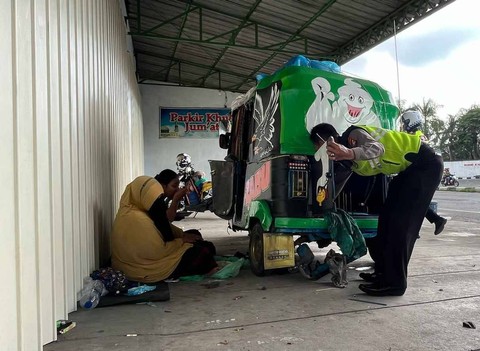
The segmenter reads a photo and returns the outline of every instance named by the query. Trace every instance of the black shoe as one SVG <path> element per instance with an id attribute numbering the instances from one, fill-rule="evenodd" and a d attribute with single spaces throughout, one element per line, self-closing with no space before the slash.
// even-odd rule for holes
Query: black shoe
<path id="1" fill-rule="evenodd" d="M 361 278 L 367 282 L 374 283 L 378 282 L 380 279 L 380 274 L 374 273 L 360 273 L 359 276 Z"/>
<path id="2" fill-rule="evenodd" d="M 360 284 L 358 288 L 367 294 L 373 296 L 400 296 L 404 295 L 406 289 L 404 288 L 395 287 L 379 284 L 374 284 Z"/>
<path id="3" fill-rule="evenodd" d="M 435 223 L 435 229 L 434 234 L 437 235 L 441 233 L 444 229 L 445 226 L 447 222 L 447 219 L 442 217 L 437 221 Z"/>

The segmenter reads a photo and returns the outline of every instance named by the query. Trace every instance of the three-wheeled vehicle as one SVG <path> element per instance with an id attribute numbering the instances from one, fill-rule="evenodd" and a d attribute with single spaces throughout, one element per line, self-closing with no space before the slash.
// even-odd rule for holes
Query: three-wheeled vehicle
<path id="1" fill-rule="evenodd" d="M 328 162 L 328 157 L 315 157 L 315 150 L 309 139 L 309 133 L 312 127 L 322 122 L 333 124 L 340 134 L 351 125 L 372 125 L 393 129 L 399 111 L 390 93 L 383 89 L 376 83 L 313 67 L 310 60 L 302 58 L 261 79 L 256 87 L 232 103 L 232 120 L 226 133 L 220 135 L 220 146 L 228 151 L 224 160 L 210 160 L 213 189 L 213 201 L 214 213 L 220 217 L 229 220 L 229 226 L 234 230 L 244 230 L 250 232 L 249 254 L 252 272 L 262 277 L 268 270 L 295 266 L 294 235 L 302 236 L 307 242 L 316 241 L 321 248 L 329 243 L 330 235 L 324 217 L 325 212 L 334 208 L 345 210 L 355 219 L 365 238 L 376 236 L 378 212 L 385 198 L 388 182 L 385 176 L 361 177 L 351 173 L 348 165 Z"/>

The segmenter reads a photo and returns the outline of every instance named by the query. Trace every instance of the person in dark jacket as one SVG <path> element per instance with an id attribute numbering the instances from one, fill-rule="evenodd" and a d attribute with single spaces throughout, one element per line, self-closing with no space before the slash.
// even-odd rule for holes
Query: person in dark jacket
<path id="1" fill-rule="evenodd" d="M 409 261 L 425 215 L 437 187 L 440 182 L 443 170 L 443 160 L 428 145 L 421 142 L 420 136 L 369 126 L 351 126 L 340 137 L 332 125 L 323 123 L 314 127 L 310 133 L 310 138 L 317 150 L 327 141 L 327 154 L 331 160 L 337 161 L 348 160 L 352 162 L 351 170 L 362 176 L 372 176 L 377 174 L 396 175 L 390 182 L 385 202 L 379 214 L 377 236 L 371 240 L 368 246 L 371 256 L 375 263 L 375 274 L 364 274 L 360 276 L 372 284 L 359 284 L 359 289 L 370 295 L 379 296 L 402 296 L 407 288 L 407 270 Z"/>

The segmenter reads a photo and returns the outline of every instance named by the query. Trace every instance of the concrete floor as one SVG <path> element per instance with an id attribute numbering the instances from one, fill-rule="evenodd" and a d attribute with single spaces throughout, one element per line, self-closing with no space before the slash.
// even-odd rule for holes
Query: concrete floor
<path id="1" fill-rule="evenodd" d="M 480 215 L 471 220 L 456 220 L 453 215 L 441 236 L 433 236 L 433 226 L 425 221 L 409 267 L 409 288 L 403 297 L 370 297 L 358 290 L 360 269 L 371 266 L 372 262 L 368 256 L 349 264 L 348 287 L 344 289 L 334 288 L 328 275 L 317 281 L 308 281 L 298 273 L 257 277 L 248 270 L 242 270 L 237 277 L 222 282 L 215 289 L 204 286 L 210 281 L 170 283 L 171 300 L 150 305 L 129 305 L 74 312 L 69 317 L 78 324 L 73 330 L 59 337 L 58 341 L 45 346 L 44 350 L 246 350 L 424 350 L 480 350 L 480 329 L 467 329 L 462 326 L 463 321 L 470 321 L 480 327 Z M 200 228 L 206 239 L 214 242 L 220 254 L 228 255 L 249 250 L 247 233 L 227 231 L 227 223 L 211 214 L 200 214 L 195 218 L 187 218 L 177 224 L 186 228 Z M 316 250 L 315 254 L 322 260 L 328 249 Z"/>

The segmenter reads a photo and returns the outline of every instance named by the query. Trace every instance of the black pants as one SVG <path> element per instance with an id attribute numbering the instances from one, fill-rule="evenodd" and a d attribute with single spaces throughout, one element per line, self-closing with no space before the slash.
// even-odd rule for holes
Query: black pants
<path id="1" fill-rule="evenodd" d="M 429 146 L 422 144 L 418 153 L 412 156 L 413 163 L 406 169 L 393 178 L 389 185 L 387 196 L 379 215 L 377 236 L 367 241 L 371 257 L 375 262 L 375 270 L 382 275 L 383 284 L 403 289 L 407 289 L 407 267 L 423 221 L 430 203 L 442 176 L 443 168 L 443 161 Z"/>
<path id="2" fill-rule="evenodd" d="M 427 210 L 425 217 L 430 223 L 434 223 L 438 221 L 441 217 L 434 211 L 429 207 Z"/>
<path id="3" fill-rule="evenodd" d="M 170 276 L 172 278 L 178 278 L 183 276 L 198 275 L 203 275 L 208 273 L 217 266 L 217 264 L 214 258 L 216 252 L 216 248 L 212 242 L 202 240 L 194 243 L 192 247 L 187 250 L 183 255 L 181 260 L 175 270 Z"/>

